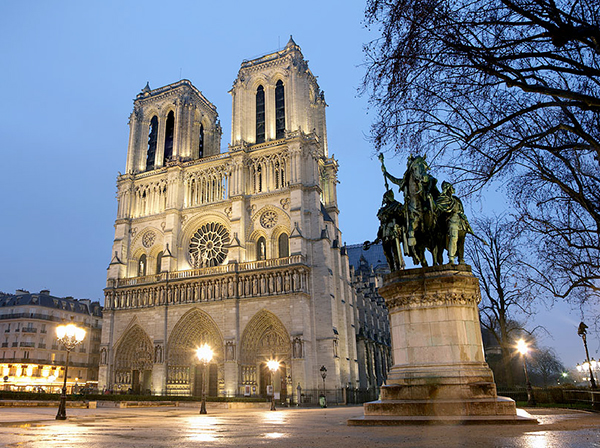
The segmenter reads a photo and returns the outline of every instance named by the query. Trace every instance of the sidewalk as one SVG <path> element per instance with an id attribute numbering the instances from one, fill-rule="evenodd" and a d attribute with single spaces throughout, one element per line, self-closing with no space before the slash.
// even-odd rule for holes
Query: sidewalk
<path id="1" fill-rule="evenodd" d="M 211 409 L 209 405 L 207 415 L 200 415 L 199 410 L 190 407 L 67 409 L 68 421 L 55 421 L 55 408 L 0 408 L 0 446 L 51 447 L 169 447 L 178 446 L 263 447 L 268 443 L 287 447 L 333 448 L 341 446 L 345 448 L 377 447 L 388 448 L 426 447 L 437 448 L 470 447 L 567 448 L 600 447 L 600 414 L 569 410 L 530 408 L 525 409 L 541 422 L 537 425 L 493 425 L 471 426 L 449 425 L 431 426 L 365 427 L 347 426 L 346 419 L 362 415 L 362 407 L 347 407 L 320 409 L 283 408 L 276 411 Z"/>

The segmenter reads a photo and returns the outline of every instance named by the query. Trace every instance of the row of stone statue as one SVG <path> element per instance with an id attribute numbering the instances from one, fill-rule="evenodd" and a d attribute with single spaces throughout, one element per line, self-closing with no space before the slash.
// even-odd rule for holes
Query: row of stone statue
<path id="1" fill-rule="evenodd" d="M 449 263 L 454 264 L 457 257 L 459 263 L 464 263 L 464 244 L 466 233 L 473 233 L 465 214 L 463 205 L 460 199 L 454 195 L 455 191 L 451 183 L 443 181 L 441 193 L 437 186 L 437 179 L 430 174 L 426 158 L 409 156 L 405 173 L 401 179 L 395 177 L 388 173 L 384 165 L 383 154 L 380 155 L 386 190 L 383 197 L 382 205 L 377 214 L 380 224 L 376 241 L 365 241 L 363 249 L 367 250 L 372 244 L 381 243 L 388 263 L 392 272 L 403 269 L 405 265 L 403 254 L 411 257 L 415 265 L 428 266 L 425 256 L 426 249 L 431 253 L 434 265 L 444 264 L 444 249 L 448 254 Z M 400 192 L 404 193 L 404 204 L 395 200 L 393 191 L 389 188 L 388 179 L 399 187 Z"/>

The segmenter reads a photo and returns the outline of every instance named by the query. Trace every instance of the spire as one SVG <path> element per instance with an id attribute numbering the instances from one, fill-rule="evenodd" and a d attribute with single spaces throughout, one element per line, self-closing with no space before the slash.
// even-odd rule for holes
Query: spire
<path id="1" fill-rule="evenodd" d="M 290 37 L 290 38 L 285 48 L 292 47 L 297 47 L 297 45 L 293 39 L 291 34 Z"/>
<path id="2" fill-rule="evenodd" d="M 146 93 L 151 91 L 151 89 L 149 85 L 149 82 L 147 82 L 146 86 L 142 89 L 142 93 Z"/>

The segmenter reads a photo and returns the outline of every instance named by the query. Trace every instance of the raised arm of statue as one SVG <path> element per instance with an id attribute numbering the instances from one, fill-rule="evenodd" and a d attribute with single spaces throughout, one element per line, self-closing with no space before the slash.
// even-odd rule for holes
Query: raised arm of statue
<path id="1" fill-rule="evenodd" d="M 381 163 L 381 169 L 384 176 L 386 191 L 390 189 L 387 183 L 387 179 L 388 179 L 393 183 L 397 185 L 402 189 L 403 179 L 399 179 L 395 177 L 388 173 L 384 163 L 384 157 L 382 153 L 380 153 L 378 157 Z"/>

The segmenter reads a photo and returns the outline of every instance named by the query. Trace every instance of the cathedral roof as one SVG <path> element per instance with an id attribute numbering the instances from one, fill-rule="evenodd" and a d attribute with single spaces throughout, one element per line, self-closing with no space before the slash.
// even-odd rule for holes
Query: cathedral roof
<path id="1" fill-rule="evenodd" d="M 366 266 L 372 267 L 376 271 L 389 272 L 389 268 L 381 244 L 375 244 L 370 247 L 370 249 L 365 251 L 362 244 L 347 245 L 347 251 L 349 259 L 349 264 L 357 270 L 361 269 L 361 263 L 364 267 L 366 261 Z"/>
<path id="2" fill-rule="evenodd" d="M 179 92 L 186 91 L 186 90 L 197 96 L 198 99 L 207 106 L 214 111 L 216 111 L 216 107 L 209 101 L 204 96 L 190 81 L 186 79 L 181 80 L 155 89 L 151 89 L 148 82 L 142 90 L 136 97 L 134 101 L 137 102 L 141 101 L 142 102 L 151 101 L 150 99 L 161 97 L 161 95 L 167 95 Z"/>

